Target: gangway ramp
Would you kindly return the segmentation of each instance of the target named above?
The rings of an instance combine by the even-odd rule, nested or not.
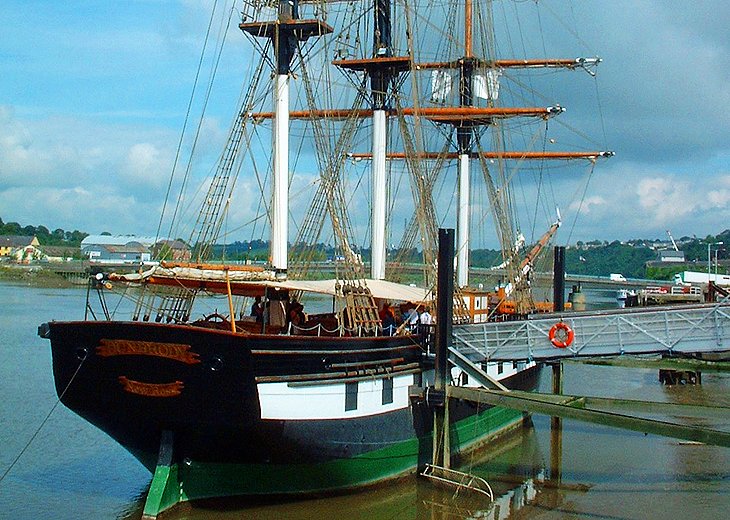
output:
[[[454,326],[451,345],[463,356],[474,362],[509,361],[527,360],[531,361],[552,360],[574,357],[605,356],[628,354],[651,354],[684,355],[730,350],[730,340],[726,336],[730,331],[730,302],[725,301],[715,304],[702,304],[620,309],[602,311],[557,313],[535,319]],[[558,322],[567,325],[575,335],[568,346],[559,349],[551,342],[550,331]]]

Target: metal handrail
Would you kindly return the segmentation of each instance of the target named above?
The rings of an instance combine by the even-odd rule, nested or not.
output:
[[[473,358],[481,356],[483,361],[537,360],[570,357],[601,355],[664,353],[670,354],[730,350],[730,342],[725,340],[725,331],[730,331],[730,303],[722,303],[711,305],[679,306],[672,308],[629,310],[596,314],[556,315],[544,318],[522,321],[485,323],[469,325],[455,325],[453,331],[453,344],[460,352]],[[549,329],[559,321],[565,322],[575,333],[574,341],[566,348],[555,348],[549,340]]]

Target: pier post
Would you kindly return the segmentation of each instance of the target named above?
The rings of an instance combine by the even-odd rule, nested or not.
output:
[[[454,277],[453,261],[455,249],[454,229],[439,229],[439,243],[437,285],[436,353],[434,391],[438,394],[444,394],[443,406],[434,406],[433,448],[433,465],[450,468],[450,450],[448,404],[446,396],[446,386],[448,382],[448,350],[451,342],[453,309]]]
[[[565,246],[555,246],[554,251],[553,287],[553,311],[560,312],[564,311],[565,307]]]
[[[562,479],[562,418],[558,416],[551,416],[551,422],[550,461],[550,479],[553,483],[560,484]],[[561,361],[557,361],[551,365],[552,369],[552,393],[556,395],[561,395],[563,390],[563,365]]]

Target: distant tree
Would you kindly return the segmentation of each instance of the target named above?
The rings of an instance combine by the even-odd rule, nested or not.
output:
[[[109,236],[113,235],[111,233],[107,231],[104,231],[100,234],[103,236]]]
[[[22,229],[19,223],[15,222],[10,222],[3,225],[2,232],[3,235],[22,235]]]
[[[655,259],[655,252],[645,247],[635,247],[615,241],[607,245],[589,248],[584,251],[573,249],[566,250],[566,272],[573,274],[581,274],[597,276],[607,276],[611,273],[621,273],[629,277],[641,278],[645,275],[646,262]]]
[[[70,244],[69,245],[74,244],[72,245],[80,246],[82,240],[88,236],[88,234],[77,230],[72,231],[74,232],[67,232],[67,240]]]
[[[501,251],[486,249],[475,249],[477,250],[472,250],[470,254],[471,264],[476,267],[492,267],[501,263],[503,260]]]
[[[33,226],[30,225],[23,227],[20,234],[24,236],[32,236],[36,234],[36,228]]]

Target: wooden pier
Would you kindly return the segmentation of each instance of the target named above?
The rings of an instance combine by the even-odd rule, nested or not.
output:
[[[700,424],[703,419],[730,421],[730,407],[693,405],[569,395],[563,395],[563,361],[575,360],[610,365],[651,367],[675,371],[679,369],[730,371],[730,363],[690,359],[663,359],[730,350],[725,331],[730,329],[730,302],[728,298],[716,304],[651,308],[633,308],[591,313],[558,313],[532,320],[461,326],[454,332],[449,325],[439,332],[436,343],[436,382],[434,388],[423,389],[424,397],[430,390],[442,398],[434,400],[433,465],[444,470],[450,467],[448,412],[450,398],[551,416],[554,431],[561,432],[561,418],[566,418],[708,444],[730,447],[730,432],[717,430]],[[489,363],[521,360],[550,362],[553,368],[553,394],[509,390],[490,378],[485,368]],[[437,324],[451,323],[448,304],[453,296],[453,266],[452,262],[453,238],[440,230],[439,255],[439,299]],[[467,373],[475,386],[444,385],[444,368],[450,363]],[[556,328],[565,335],[556,339]],[[653,354],[652,359],[636,356]],[[687,425],[688,419],[698,421]],[[659,414],[661,419],[650,417]]]

